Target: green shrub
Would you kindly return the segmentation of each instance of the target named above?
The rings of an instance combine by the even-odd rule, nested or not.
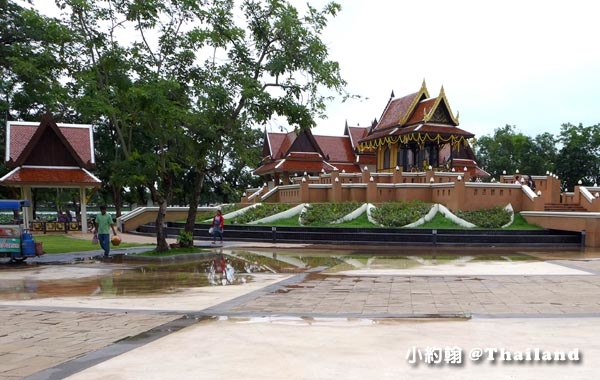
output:
[[[245,224],[249,222],[257,220],[270,216],[289,210],[292,206],[288,204],[262,204],[248,210],[247,211],[231,220],[231,224]]]
[[[305,213],[301,217],[302,224],[306,226],[321,226],[329,224],[347,215],[360,207],[360,203],[354,202],[345,202],[341,203],[318,203],[312,204],[307,208]]]
[[[489,209],[483,209],[472,211],[457,211],[453,213],[463,219],[474,224],[480,228],[500,228],[504,225],[510,223],[511,214],[512,213],[499,206]]]
[[[192,233],[184,230],[181,230],[178,236],[177,241],[180,247],[192,247],[193,245],[193,237]]]
[[[409,202],[390,202],[381,204],[371,211],[371,215],[376,222],[386,227],[401,227],[414,222],[425,216],[429,212],[431,205],[421,201],[411,201]]]

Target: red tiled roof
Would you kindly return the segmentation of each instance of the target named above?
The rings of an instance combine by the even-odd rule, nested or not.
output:
[[[400,121],[406,114],[410,109],[410,107],[414,101],[416,96],[420,96],[421,92],[418,92],[399,98],[391,100],[385,110],[379,122],[374,130],[378,131],[396,126]]]
[[[94,163],[93,159],[92,146],[93,141],[91,137],[91,126],[67,126],[58,124],[59,129],[77,153],[81,158],[83,162],[89,162]]]
[[[7,142],[6,161],[16,161],[23,151],[27,144],[31,139],[36,130],[37,130],[38,124],[32,125],[24,125],[12,124],[10,121],[7,126]]]
[[[84,169],[77,168],[20,167],[13,170],[0,179],[0,183],[7,186],[16,185],[44,186],[61,187],[79,187],[83,186],[90,187],[98,187],[102,184],[100,180]]]
[[[437,99],[435,98],[425,100],[421,101],[416,107],[415,110],[405,125],[409,125],[421,122],[423,122],[426,115],[430,112],[434,105]]]
[[[358,141],[365,137],[368,134],[369,128],[365,127],[348,127],[349,135],[351,142],[352,147],[353,149],[357,148],[358,144]]]
[[[315,135],[314,137],[325,155],[328,161],[343,162],[355,162],[355,156],[349,136],[321,136]]]
[[[345,171],[347,173],[360,173],[361,171],[360,166],[357,164],[337,164],[331,163],[334,167],[338,169],[339,172]]]
[[[253,171],[254,176],[255,175],[261,175],[269,173],[274,171],[275,167],[278,163],[278,161],[274,161],[276,162],[270,162],[262,165]]]
[[[91,125],[57,124],[58,128],[68,142],[84,163],[95,163],[92,145],[93,143],[91,132]],[[25,148],[39,127],[39,123],[10,121],[7,125],[7,150],[6,155],[7,161],[17,161]]]
[[[270,153],[274,159],[278,159],[285,154],[295,139],[296,136],[294,132],[285,133],[267,132],[267,137],[269,141]]]

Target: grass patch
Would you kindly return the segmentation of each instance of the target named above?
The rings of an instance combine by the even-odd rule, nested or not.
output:
[[[372,223],[368,220],[368,216],[366,212],[362,213],[358,218],[338,224],[329,225],[333,227],[337,227],[346,228],[344,227],[353,228],[375,228],[380,227]]]
[[[33,237],[36,242],[42,242],[44,251],[47,254],[67,253],[74,252],[80,252],[97,250],[101,249],[99,244],[97,245],[93,245],[90,240],[75,238],[62,235],[34,235]],[[119,246],[119,248],[137,247],[142,246],[147,246],[147,244],[132,243],[122,242]],[[117,247],[111,247],[112,250]]]
[[[451,220],[440,213],[437,213],[432,220],[429,221],[420,226],[416,227],[416,228],[439,229],[463,229],[465,228],[455,223]]]
[[[515,230],[542,230],[545,229],[537,225],[531,224],[529,224],[521,214],[515,212],[514,216],[514,220],[512,224],[510,226],[506,227],[506,229]]]

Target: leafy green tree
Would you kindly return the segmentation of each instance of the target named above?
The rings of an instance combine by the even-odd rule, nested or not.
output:
[[[72,37],[68,29],[57,20],[43,16],[33,9],[23,7],[12,1],[0,0],[0,7],[2,14],[0,21],[0,110],[7,118],[16,119],[28,119],[38,117],[48,111],[56,112],[64,109],[66,97],[66,88],[60,81],[65,73],[67,67],[66,56],[72,52],[68,48]]]
[[[515,173],[517,169],[521,173],[533,175],[540,175],[553,170],[553,163],[556,158],[556,140],[550,133],[544,133],[535,137],[534,139],[521,133],[517,133],[514,126],[507,125],[503,128],[496,129],[493,136],[484,136],[478,139],[475,146],[477,160],[484,170],[488,171],[494,178],[498,178],[505,170],[507,174]]]
[[[98,140],[105,140],[104,146],[114,146],[103,159],[105,178],[113,189],[113,195],[117,197],[125,186],[135,188],[142,186],[148,188],[152,198],[159,208],[156,221],[157,229],[157,250],[169,249],[163,227],[166,208],[170,203],[178,177],[182,176],[182,154],[189,152],[187,138],[184,132],[189,125],[191,83],[188,76],[195,65],[195,52],[200,49],[203,37],[191,24],[202,17],[202,4],[195,1],[151,1],[141,2],[133,0],[96,2],[89,0],[60,0],[56,2],[69,17],[69,25],[79,39],[80,53],[71,64],[71,75],[76,79],[73,89],[75,107],[82,117],[100,121],[107,127],[98,129]]]
[[[196,73],[201,80],[196,86],[197,112],[205,116],[206,124],[214,128],[215,134],[204,134],[202,139],[195,139],[199,144],[198,149],[209,147],[207,154],[210,159],[201,158],[191,166],[196,179],[185,230],[192,230],[204,175],[211,177],[212,185],[221,190],[224,198],[233,191],[231,179],[220,181],[226,169],[225,158],[231,158],[232,147],[240,159],[238,163],[228,166],[237,170],[257,163],[246,159],[248,145],[239,144],[255,134],[250,127],[264,122],[277,115],[287,118],[288,122],[299,129],[314,127],[316,117],[323,116],[326,98],[321,91],[325,89],[342,94],[345,82],[340,75],[338,63],[328,59],[328,47],[320,40],[320,34],[327,24],[327,19],[336,15],[341,6],[329,2],[321,12],[310,6],[306,14],[302,15],[286,1],[277,0],[259,1],[245,0],[240,3],[244,21],[235,23],[234,1],[214,1],[207,14],[206,23],[210,36],[205,43],[212,48],[213,54]]]
[[[68,60],[51,63],[59,69],[47,73],[51,83],[60,85],[57,91],[46,91],[52,98],[43,102],[66,117],[96,124],[95,136],[98,143],[98,171],[116,203],[120,204],[123,188],[147,188],[160,210],[156,219],[158,250],[169,249],[162,228],[166,209],[179,189],[187,184],[191,185],[190,216],[194,216],[205,179],[209,178],[224,200],[235,196],[235,187],[251,180],[248,168],[256,165],[259,149],[255,127],[276,116],[284,117],[297,128],[312,128],[316,117],[324,116],[326,96],[322,92],[341,94],[345,83],[339,74],[339,65],[328,58],[328,47],[319,39],[329,17],[334,17],[341,8],[337,3],[329,3],[320,11],[308,5],[304,15],[284,0],[216,0],[201,2],[194,0],[108,0],[100,2],[89,0],[55,0],[65,18],[62,25],[56,22],[57,36],[69,36],[60,47]],[[22,85],[2,82],[14,94]],[[21,22],[23,31],[38,20]],[[24,65],[33,57],[22,53]],[[43,52],[41,44],[32,44],[33,38],[28,43]],[[4,66],[14,68],[19,66],[12,62]],[[43,28],[50,29],[54,24],[46,23]],[[26,15],[20,8],[15,14]],[[28,85],[34,81],[22,80]]]
[[[41,15],[30,7],[23,7],[12,1],[0,0],[0,79],[0,113],[4,121],[21,119],[28,120],[35,120],[48,111],[69,116],[65,109],[67,91],[60,80],[66,69],[65,57],[69,54],[68,44],[71,39],[69,31],[56,20]],[[0,127],[0,139],[4,142],[6,129]],[[4,156],[5,144],[0,144],[0,154]],[[6,168],[1,163],[0,174],[6,173]],[[9,192],[12,190],[4,187],[2,192]],[[14,197],[14,193],[7,196]]]
[[[562,145],[559,154],[560,159],[556,163],[556,172],[563,182],[564,189],[572,190],[577,183],[581,180],[584,185],[591,185],[600,181],[600,124],[595,125],[588,127],[583,127],[582,123],[577,126],[568,123],[561,126],[559,141]]]

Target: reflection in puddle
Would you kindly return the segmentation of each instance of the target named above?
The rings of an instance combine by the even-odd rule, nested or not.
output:
[[[519,270],[526,274],[533,265],[538,274],[553,274],[558,265],[544,262],[544,256],[553,255],[552,251],[533,251],[486,248],[488,249],[458,247],[454,249],[430,248],[425,249],[400,247],[388,248],[340,249],[332,246],[321,249],[304,250],[233,250],[224,255],[208,257],[184,262],[152,263],[124,262],[117,258],[109,262],[87,261],[76,264],[49,265],[29,264],[18,266],[0,265],[0,299],[7,300],[77,296],[140,296],[175,293],[187,288],[222,285],[238,285],[252,280],[252,273],[300,273],[317,268],[323,269],[320,273],[327,275],[349,272],[355,275],[368,275],[379,272],[400,275],[430,274],[453,275],[467,274],[490,266],[501,267],[504,272],[496,274],[516,274]],[[576,259],[582,253],[561,251],[561,254]],[[455,272],[447,271],[448,267],[457,268]]]
[[[17,268],[3,267],[0,277],[0,299],[11,300],[74,296],[137,296],[174,293],[186,288],[220,285],[236,285],[252,281],[251,273],[272,272],[261,266],[233,256],[223,257],[224,266],[218,267],[214,264],[221,258],[209,258],[182,263],[154,264],[146,264],[135,267],[109,266],[95,263],[68,265],[30,265]]]

